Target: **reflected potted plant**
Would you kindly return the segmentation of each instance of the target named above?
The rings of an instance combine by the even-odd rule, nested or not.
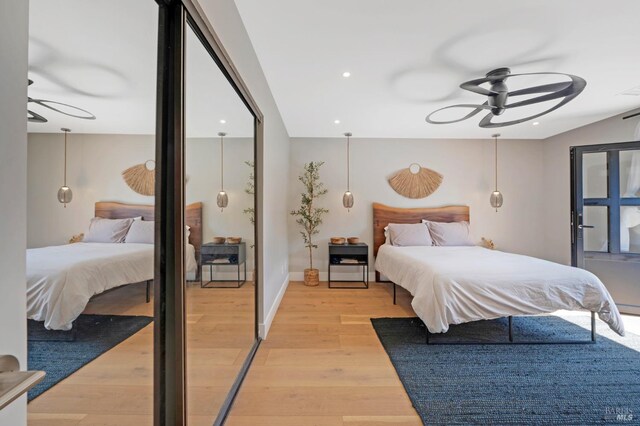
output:
[[[255,163],[252,161],[245,161],[245,163],[250,169],[248,180],[244,190],[245,193],[251,196],[252,202],[252,207],[245,208],[243,211],[244,214],[248,215],[251,225],[255,228],[255,206],[253,206],[255,193]],[[252,282],[256,283],[255,282],[255,266],[252,272]],[[250,244],[250,248],[253,249],[254,248],[254,244]]]
[[[319,270],[313,267],[313,249],[319,247],[314,242],[313,237],[319,233],[319,227],[322,223],[323,214],[329,213],[327,209],[315,206],[318,199],[328,192],[324,185],[320,180],[319,169],[325,163],[321,162],[312,162],[304,164],[304,171],[298,178],[303,185],[305,190],[302,194],[299,209],[291,211],[291,215],[297,218],[296,222],[302,229],[300,232],[303,238],[304,244],[309,252],[309,268],[304,270],[304,284],[308,286],[317,286],[319,283]]]

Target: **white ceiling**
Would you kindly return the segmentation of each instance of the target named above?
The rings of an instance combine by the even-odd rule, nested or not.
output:
[[[427,124],[424,117],[435,109],[461,102],[482,103],[485,99],[478,95],[463,92],[458,85],[464,81],[482,76],[491,69],[508,65],[514,73],[549,71],[575,74],[587,80],[587,87],[581,95],[560,109],[538,119],[538,127],[529,122],[499,129],[505,138],[545,138],[640,106],[640,97],[619,94],[640,84],[639,29],[640,1],[562,0],[477,1],[407,0],[398,1],[378,0],[235,0],[290,135],[294,137],[333,137],[350,130],[357,137],[484,138],[495,132],[477,127],[481,114],[464,122],[446,125]],[[545,78],[518,81],[514,78],[507,81],[510,87],[547,82]],[[342,78],[343,71],[351,71],[351,78]]]
[[[30,97],[61,102],[88,110],[96,116],[97,120],[85,120],[69,117],[30,103],[29,108],[49,119],[48,123],[28,123],[28,132],[59,132],[61,127],[70,127],[74,133],[155,134],[158,8],[154,0],[30,0],[29,78],[35,81],[28,91]],[[212,137],[222,130],[232,137],[253,136],[253,119],[249,112],[193,33],[189,30],[187,34],[186,81],[186,131],[188,137]]]

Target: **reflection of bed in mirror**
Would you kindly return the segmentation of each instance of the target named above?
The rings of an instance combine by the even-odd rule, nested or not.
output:
[[[92,297],[120,286],[147,281],[147,302],[149,299],[150,283],[154,276],[154,245],[137,243],[107,243],[79,242],[73,244],[45,247],[27,250],[27,310],[28,318],[44,322],[46,329],[67,330],[72,328],[73,321],[81,314]],[[95,217],[110,219],[138,218],[144,221],[154,221],[154,206],[136,205],[111,202],[97,202],[95,206]],[[186,265],[193,273],[198,269],[196,260],[202,243],[202,203],[194,203],[187,207],[186,224],[190,226]]]

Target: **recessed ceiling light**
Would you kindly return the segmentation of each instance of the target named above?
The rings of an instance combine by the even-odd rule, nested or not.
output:
[[[222,119],[220,121],[221,124],[225,124],[226,122],[226,120]]]
[[[536,121],[531,124],[534,126],[536,126],[540,124],[538,121]]]
[[[334,119],[334,124],[340,124],[340,120],[336,119],[335,121]]]
[[[344,71],[346,72],[343,72],[342,76],[346,78],[350,77],[351,75],[352,74],[348,71]]]

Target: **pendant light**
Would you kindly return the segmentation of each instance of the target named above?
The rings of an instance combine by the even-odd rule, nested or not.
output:
[[[67,135],[71,130],[67,128],[60,128],[64,133],[64,178],[63,185],[58,191],[57,197],[59,202],[63,204],[66,209],[66,204],[71,203],[73,196],[72,190],[67,186]]]
[[[491,206],[495,208],[497,213],[499,207],[500,208],[503,204],[503,196],[498,189],[498,137],[502,136],[498,134],[493,134],[495,151],[495,189],[490,196],[490,200]]]
[[[352,133],[348,132],[343,134],[347,139],[347,190],[343,196],[343,206],[349,210],[353,207],[354,203],[354,199],[353,195],[350,190],[350,138],[352,135]]]
[[[218,208],[219,206],[222,212],[228,205],[228,196],[224,189],[224,137],[227,134],[223,132],[219,132],[217,136],[220,136],[220,149],[221,147],[220,156],[221,183],[221,189],[217,196],[217,202]]]

